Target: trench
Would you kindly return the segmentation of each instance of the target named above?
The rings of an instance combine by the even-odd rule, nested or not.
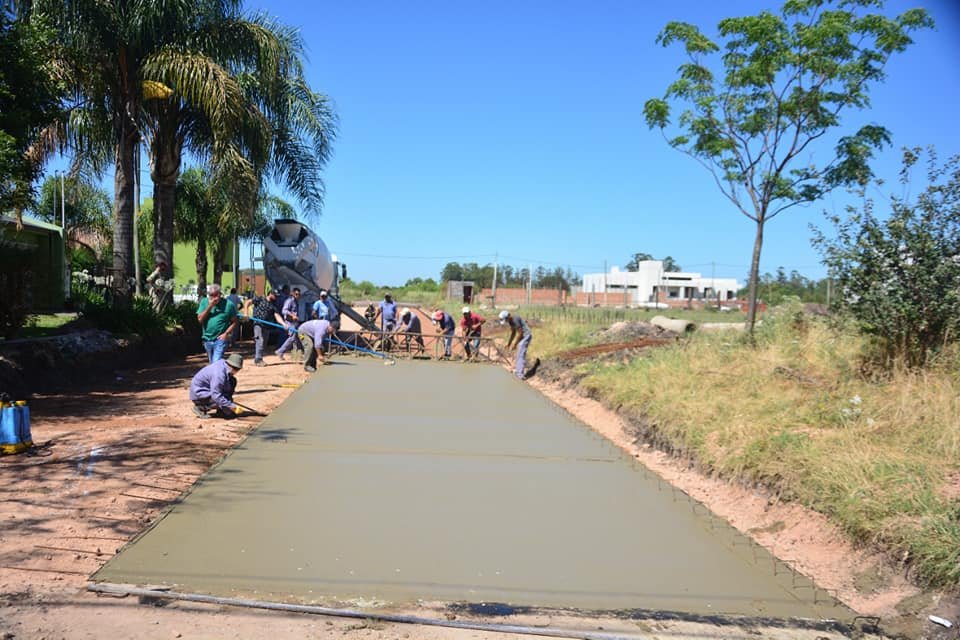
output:
[[[641,465],[610,442],[499,367],[427,362],[402,362],[388,368],[376,361],[344,359],[312,376],[151,528],[127,546],[92,577],[97,582],[161,585],[188,592],[286,602],[379,607],[430,602],[489,603],[595,611],[652,610],[702,615],[849,620],[855,614]]]

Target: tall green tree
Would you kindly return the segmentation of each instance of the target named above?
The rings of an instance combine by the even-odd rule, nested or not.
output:
[[[748,329],[752,333],[756,318],[757,286],[765,223],[787,209],[815,201],[830,190],[844,184],[864,184],[872,175],[868,165],[874,150],[889,142],[888,130],[871,123],[837,139],[832,151],[826,152],[827,135],[841,128],[844,113],[868,108],[870,85],[884,80],[887,61],[913,43],[909,34],[934,25],[924,9],[911,9],[893,18],[881,14],[884,0],[787,0],[778,14],[764,11],[754,16],[723,19],[718,26],[720,45],[691,24],[671,21],[656,38],[662,46],[681,44],[689,60],[678,68],[678,78],[667,89],[664,97],[647,100],[643,111],[648,125],[663,131],[669,145],[693,157],[710,172],[723,195],[756,226],[749,281]],[[665,131],[671,124],[671,109],[683,109],[675,123],[679,133],[671,137]],[[829,159],[815,164],[807,159],[815,152],[829,155]]]
[[[51,123],[63,117],[60,102],[64,89],[57,79],[51,64],[49,53],[55,46],[52,30],[41,21],[30,22],[3,8],[0,12],[0,74],[0,214],[12,210],[19,214],[29,206],[32,196],[31,185],[38,176],[42,167],[36,152],[41,133]]]
[[[65,178],[62,185],[58,177],[48,177],[41,184],[39,196],[33,210],[34,216],[57,225],[61,224],[61,214],[65,219],[67,237],[74,243],[81,242],[79,236],[84,233],[108,238],[111,228],[111,203],[109,194],[100,186],[83,175],[72,175]]]

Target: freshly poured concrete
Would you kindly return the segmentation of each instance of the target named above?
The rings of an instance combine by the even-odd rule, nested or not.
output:
[[[341,366],[323,367],[156,526],[118,555],[94,576],[95,581],[171,585],[182,591],[311,602],[366,602],[461,601],[591,609],[659,609],[694,613],[843,618],[849,613],[819,590],[815,606],[813,586],[787,569],[658,481],[617,448],[498,367],[415,362],[386,367],[374,360],[346,360]]]

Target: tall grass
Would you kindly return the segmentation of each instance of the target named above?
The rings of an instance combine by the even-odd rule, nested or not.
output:
[[[807,319],[798,324],[789,316],[764,322],[756,348],[747,347],[739,336],[703,333],[680,345],[662,349],[624,364],[592,365],[583,383],[598,396],[653,425],[652,437],[695,460],[706,469],[735,480],[766,485],[781,495],[828,515],[856,542],[875,544],[908,563],[921,583],[943,587],[960,586],[960,360],[955,353],[945,353],[935,367],[922,372],[902,370],[879,382],[866,380],[859,371],[865,340],[850,328]]]

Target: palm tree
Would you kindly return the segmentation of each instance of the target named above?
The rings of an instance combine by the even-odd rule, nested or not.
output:
[[[297,33],[260,15],[245,19],[236,14],[213,16],[191,34],[185,47],[167,46],[145,64],[146,73],[171,89],[171,96],[163,100],[153,101],[147,110],[150,133],[150,166],[154,186],[155,260],[171,263],[177,176],[185,148],[208,163],[210,170],[231,185],[231,197],[237,217],[234,225],[249,226],[261,195],[260,188],[263,177],[274,176],[298,197],[307,211],[318,211],[322,203],[323,185],[319,173],[329,157],[336,119],[327,97],[311,91],[302,74],[303,45]]]
[[[219,185],[210,180],[209,173],[202,168],[190,168],[181,175],[176,186],[177,195],[176,200],[177,204],[174,228],[176,240],[196,243],[195,263],[198,276],[197,291],[198,298],[202,298],[206,291],[207,257],[207,245],[215,235],[215,227],[209,223],[218,217],[223,208],[225,195]]]
[[[59,77],[72,87],[69,126],[54,126],[37,153],[53,151],[52,139],[66,135],[79,158],[102,170],[107,158],[112,157],[115,175],[113,235],[114,267],[120,275],[129,276],[132,270],[135,157],[144,134],[144,103],[164,99],[170,89],[158,81],[158,77],[177,73],[163,65],[183,62],[168,55],[170,51],[186,51],[193,36],[224,16],[236,15],[241,5],[240,0],[166,0],[162,2],[145,2],[141,0],[34,0],[23,5],[29,8],[31,18],[55,26],[60,47],[51,52]],[[234,133],[242,127],[232,118],[214,118],[215,132],[223,129]],[[223,155],[236,158],[237,152],[226,150]],[[237,85],[232,92],[239,97],[240,91]]]

